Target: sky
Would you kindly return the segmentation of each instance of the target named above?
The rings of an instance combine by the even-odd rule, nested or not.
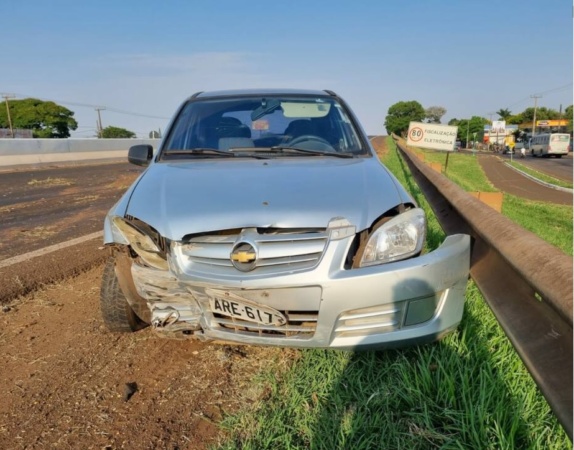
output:
[[[536,105],[559,110],[573,104],[573,4],[567,0],[293,0],[287,1],[171,0],[73,0],[0,0],[3,19],[0,28],[0,93],[20,99],[30,97],[51,100],[73,111],[79,126],[72,137],[95,137],[99,107],[103,126],[123,127],[144,138],[153,130],[164,131],[180,103],[197,91],[244,88],[297,88],[333,90],[348,102],[368,134],[386,134],[384,123],[389,107],[400,101],[417,101],[424,107],[443,106],[447,111],[441,122],[478,116],[497,120],[496,110],[507,108],[515,114],[535,105],[533,95],[541,95]]]

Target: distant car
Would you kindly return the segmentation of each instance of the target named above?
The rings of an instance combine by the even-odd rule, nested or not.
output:
[[[202,92],[187,99],[178,110],[157,151],[145,144],[129,148],[128,160],[147,168],[106,216],[103,240],[113,253],[104,270],[100,298],[103,321],[112,331],[134,331],[150,324],[157,333],[167,337],[274,346],[342,349],[395,347],[434,341],[455,328],[462,318],[469,269],[470,237],[463,234],[449,235],[437,250],[425,254],[426,221],[424,211],[381,163],[359,123],[345,102],[331,91],[277,90]]]

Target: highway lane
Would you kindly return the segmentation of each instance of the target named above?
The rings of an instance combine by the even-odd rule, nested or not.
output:
[[[81,165],[39,168],[0,173],[0,261],[22,254],[93,233],[102,230],[104,217],[109,209],[143,170],[138,167],[124,162],[94,165]]]
[[[513,155],[513,161],[518,162],[530,168],[554,177],[561,180],[569,182],[573,182],[573,161],[574,161],[572,153],[569,153],[568,155],[561,158],[551,157],[549,158],[533,157],[527,154],[526,158],[521,158],[520,155]],[[510,155],[506,154],[499,154],[503,159],[510,161]]]

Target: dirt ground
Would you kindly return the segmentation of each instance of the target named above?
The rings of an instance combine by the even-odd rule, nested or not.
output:
[[[379,157],[383,157],[386,153],[388,151],[387,142],[387,136],[376,136],[371,139],[371,143],[374,149]]]
[[[161,339],[148,328],[134,334],[116,334],[108,332],[101,319],[99,308],[100,279],[107,253],[99,238],[0,268],[0,449],[203,449],[226,438],[218,424],[223,416],[261,400],[266,391],[252,379],[254,373],[271,362],[288,363],[294,351]],[[48,167],[4,173],[0,178],[0,261],[101,230],[105,213],[142,170],[124,163],[77,167]]]
[[[64,283],[52,285],[5,305],[0,313],[0,436],[0,449],[59,448],[64,449],[203,449],[225,437],[217,424],[226,413],[261,400],[266,389],[252,380],[254,372],[271,361],[289,360],[293,351],[287,350],[170,340],[157,337],[149,328],[133,334],[118,334],[107,332],[101,320],[99,310],[99,286],[102,267],[98,266]]]

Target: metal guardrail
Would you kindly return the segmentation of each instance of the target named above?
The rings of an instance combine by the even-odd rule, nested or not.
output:
[[[573,431],[573,336],[572,332],[573,262],[572,258],[532,233],[517,225],[467,193],[458,186],[420,161],[405,145],[395,140],[415,180],[427,199],[440,223],[447,234],[466,233],[472,236],[471,275],[501,326],[571,440]]]

